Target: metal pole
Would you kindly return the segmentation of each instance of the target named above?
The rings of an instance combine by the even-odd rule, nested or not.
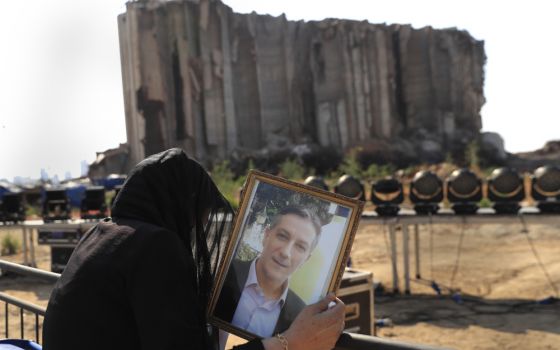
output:
[[[415,343],[407,343],[400,341],[391,339],[368,336],[368,335],[349,333],[342,333],[335,346],[334,350],[369,350],[373,349],[378,350],[443,350],[444,348]]]
[[[24,265],[29,265],[28,252],[27,233],[27,229],[26,227],[22,225],[22,232],[23,244],[22,248],[23,252]]]
[[[403,253],[404,275],[404,280],[405,288],[404,290],[405,294],[410,294],[410,279],[409,248],[409,238],[408,225],[404,224],[406,225],[402,225],[403,237]]]
[[[41,316],[45,316],[46,308],[41,306],[35,305],[26,301],[17,298],[5,293],[0,292],[0,301],[6,302],[6,305],[11,304],[12,305],[21,309],[22,310],[27,310],[34,313],[38,314]],[[8,311],[8,307],[6,306],[6,311]],[[8,315],[8,313],[5,314]]]
[[[31,228],[29,228],[29,241],[30,247],[29,245],[30,255],[31,259],[30,264],[31,267],[37,267],[35,255],[34,241],[35,229]]]
[[[3,301],[5,302],[5,337],[8,338],[9,338],[9,304],[7,301]]]
[[[421,278],[420,265],[420,252],[419,231],[419,225],[415,223],[414,227],[414,231],[415,249],[416,270],[416,278],[419,279]]]
[[[35,339],[36,343],[39,343],[39,315],[37,314],[35,314]]]
[[[60,274],[55,273],[48,271],[38,269],[19,264],[14,263],[3,260],[0,259],[0,269],[10,271],[27,276],[30,276],[38,278],[54,283],[60,278]]]
[[[21,339],[24,339],[24,312],[23,308],[20,308],[20,329]]]
[[[397,259],[397,252],[395,232],[395,226],[392,222],[390,225],[389,223],[389,234],[391,249],[391,257],[393,281],[393,292],[398,294],[399,290],[398,282]]]

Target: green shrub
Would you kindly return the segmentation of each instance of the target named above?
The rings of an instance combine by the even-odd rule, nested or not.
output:
[[[0,251],[1,255],[12,255],[18,253],[20,249],[20,241],[13,237],[11,234],[7,234],[2,238]]]
[[[373,164],[369,165],[367,169],[362,173],[363,179],[372,180],[376,180],[384,178],[393,175],[396,169],[392,164],[387,164],[381,165]]]
[[[212,178],[220,191],[233,207],[237,208],[239,204],[239,200],[238,195],[239,195],[239,191],[243,183],[245,176],[237,178],[235,178],[234,174],[230,169],[228,160],[214,165],[210,173]]]
[[[353,176],[359,179],[362,178],[362,167],[359,162],[357,158],[357,154],[360,149],[358,148],[353,148],[349,152],[344,158],[341,164],[338,169],[339,175],[346,174]]]
[[[41,215],[41,209],[37,206],[31,205],[27,205],[25,208],[25,213],[26,217],[36,217]]]
[[[451,152],[447,152],[446,154],[444,163],[449,164],[455,164],[455,161],[454,160]]]
[[[493,203],[487,198],[482,198],[479,202],[478,204],[480,208],[489,208],[493,206]]]
[[[109,209],[111,208],[111,204],[112,200],[115,195],[115,190],[110,190],[112,191],[106,191],[105,194],[105,201],[104,199],[105,204]]]
[[[306,172],[304,167],[295,160],[287,159],[280,164],[280,170],[282,177],[292,180],[300,180],[304,177]]]
[[[247,168],[245,172],[245,176],[247,175],[250,170],[255,169],[256,169],[256,166],[254,161],[251,157],[248,161]]]
[[[373,163],[374,164],[370,164],[366,170],[362,172],[364,176],[367,180],[371,180],[370,181],[378,178],[380,173],[380,168],[377,164]]]
[[[467,146],[465,152],[465,159],[469,168],[477,173],[480,168],[480,161],[479,152],[480,148],[478,142],[474,141],[471,141]]]

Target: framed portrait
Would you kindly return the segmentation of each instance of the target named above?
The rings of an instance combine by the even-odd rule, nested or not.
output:
[[[330,292],[336,292],[346,265],[363,207],[363,202],[316,188],[297,183],[257,171],[251,171],[246,180],[232,232],[219,268],[209,307],[209,318],[211,323],[228,332],[246,339],[263,338],[285,331],[305,306],[317,302]]]

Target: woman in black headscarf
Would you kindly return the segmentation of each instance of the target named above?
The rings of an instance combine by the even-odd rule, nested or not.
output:
[[[62,275],[51,294],[43,325],[43,350],[156,349],[215,349],[217,336],[207,325],[206,314],[210,291],[220,255],[220,249],[229,231],[228,223],[232,221],[233,211],[202,166],[190,158],[180,149],[171,149],[145,159],[133,169],[112,206],[112,218],[105,219],[86,233],[75,249]],[[290,349],[332,348],[343,326],[343,305],[339,302],[335,307],[327,308],[328,303],[335,298],[330,296],[304,310],[284,337],[252,341],[239,347],[245,349],[283,349],[285,339],[290,343]]]

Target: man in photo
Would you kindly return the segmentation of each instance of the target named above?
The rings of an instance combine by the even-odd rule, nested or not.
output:
[[[317,217],[307,209],[295,206],[289,206],[281,209],[272,219],[269,226],[265,229],[263,239],[263,249],[259,256],[251,261],[243,261],[234,259],[229,269],[217,303],[215,314],[222,319],[229,322],[238,327],[261,337],[265,337],[285,331],[300,312],[306,305],[304,301],[289,288],[289,277],[308,260],[319,240],[321,232],[321,225]]]

